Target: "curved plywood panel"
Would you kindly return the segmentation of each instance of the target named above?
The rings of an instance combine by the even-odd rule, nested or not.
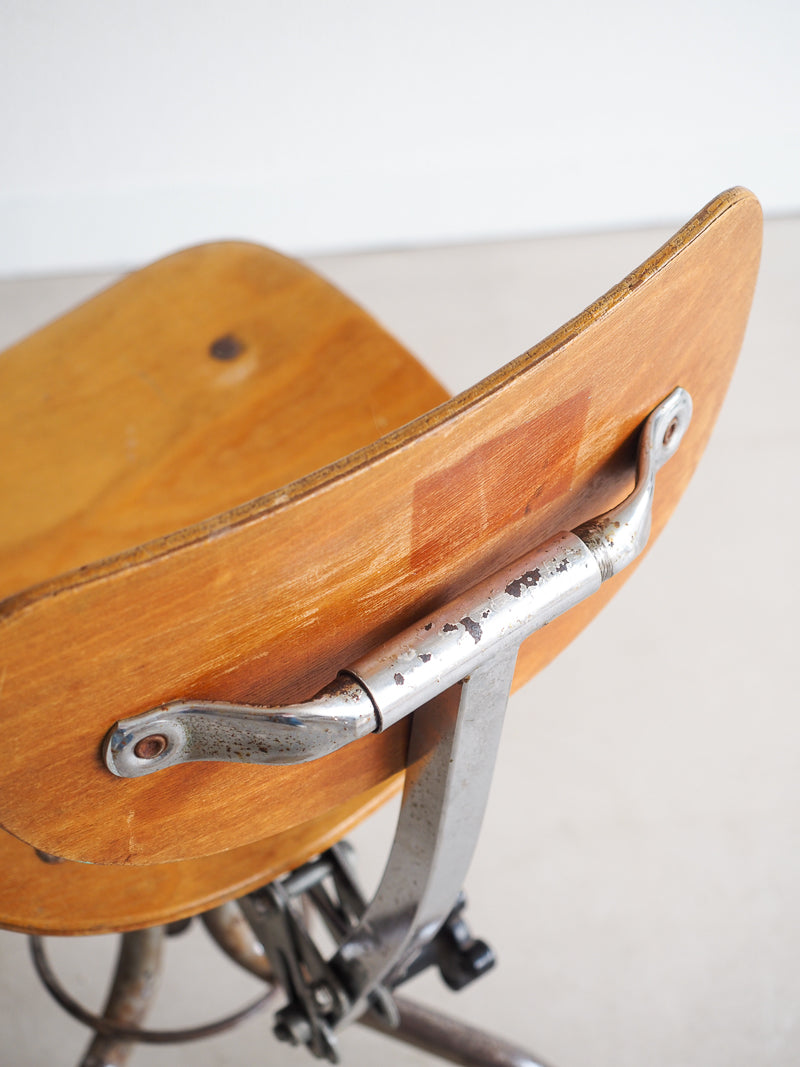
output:
[[[374,788],[402,769],[406,752],[403,727],[371,737],[315,764],[292,769],[209,764],[185,766],[131,782],[112,779],[99,760],[99,743],[112,722],[178,697],[277,703],[305,698],[330,679],[338,668],[557,530],[573,526],[610,506],[629,489],[635,431],[645,414],[677,384],[690,390],[696,407],[692,427],[677,456],[659,476],[653,532],[664,526],[708,439],[741,343],[758,264],[761,210],[752,195],[736,189],[716,199],[651,259],[576,319],[476,387],[377,439],[337,461],[229,511],[13,595],[3,603],[0,620],[5,676],[0,723],[8,756],[0,770],[0,821],[9,832],[49,853],[95,863],[140,865],[204,856],[290,831]],[[528,641],[520,658],[518,682],[551,660],[619,586],[616,579],[591,600]],[[321,422],[313,389],[304,402],[311,427]],[[317,315],[318,305],[305,296],[293,321]],[[352,306],[337,293],[341,315],[352,315]],[[90,303],[83,312],[87,332],[93,321]],[[115,298],[103,314],[114,318]]]

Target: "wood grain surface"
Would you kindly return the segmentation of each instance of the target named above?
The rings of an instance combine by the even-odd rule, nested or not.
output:
[[[137,272],[3,354],[0,360],[0,445],[4,459],[0,473],[3,522],[0,526],[0,599],[67,571],[145,544],[282,487],[341,458],[441,403],[449,395],[418,362],[354,303],[301,264],[256,245],[211,244],[171,256]]]
[[[267,494],[144,545],[134,516],[160,512],[164,491],[193,496],[176,477],[206,445],[200,417],[176,449],[167,434],[165,476],[158,486],[119,486],[122,444],[82,499],[88,513],[98,498],[130,494],[117,540],[83,527],[71,549],[42,548],[42,569],[18,538],[9,548],[18,587],[40,581],[2,603],[2,727],[5,756],[0,772],[0,820],[8,832],[52,854],[95,863],[146,865],[205,856],[277,835],[322,816],[391,777],[404,767],[406,734],[402,726],[309,766],[274,768],[204,764],[179,767],[134,782],[114,779],[98,759],[101,740],[113,721],[177,697],[278,703],[307,697],[357,656],[557,530],[574,526],[616,502],[630,488],[636,429],[645,415],[677,384],[690,390],[695,404],[694,422],[678,454],[659,474],[653,534],[665,524],[703,451],[738,354],[757,272],[762,217],[756,199],[736,189],[712,202],[644,265],[570,323],[477,386],[375,441],[378,423],[363,414],[364,446],[283,487],[235,489]],[[78,312],[80,324],[56,324],[12,353],[13,425],[34,418],[35,400],[59,409],[64,400],[26,393],[20,362],[40,344],[91,364],[123,344],[130,355],[154,332],[145,315],[124,310],[129,298],[117,288]],[[336,319],[364,315],[321,282],[287,305],[276,300],[269,326],[275,336],[309,319],[328,322],[324,336],[341,338]],[[620,583],[616,579],[591,600],[528,641],[519,660],[518,684],[549,661],[599,609]],[[238,316],[186,291],[176,305],[199,353],[227,334],[250,339]],[[303,373],[317,374],[281,434],[288,449],[320,427],[320,393],[339,388],[342,368],[325,371],[310,358]],[[82,493],[79,485],[51,512],[40,510],[41,545],[50,530],[82,522],[64,501]],[[48,575],[98,556],[117,555],[52,579]],[[54,432],[57,445],[80,425],[70,418]],[[160,402],[144,394],[133,407],[160,411]],[[185,367],[166,386],[180,393],[188,373]],[[241,309],[248,307],[250,280],[241,282]],[[110,414],[107,426],[124,428],[126,416]],[[198,461],[195,483],[207,478],[208,463]],[[175,313],[162,288],[162,317]],[[364,366],[369,366],[373,340],[365,338]],[[166,506],[161,533],[175,523]],[[106,392],[90,395],[89,408]]]
[[[0,830],[0,926],[10,930],[47,935],[80,935],[118,932],[172,922],[200,913],[269,882],[318,854],[381,806],[402,783],[402,773],[309,822],[269,838],[204,858],[143,866],[117,866],[45,861],[28,845]]]

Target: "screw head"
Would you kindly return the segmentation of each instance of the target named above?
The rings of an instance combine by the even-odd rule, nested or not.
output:
[[[318,981],[312,988],[312,996],[317,1007],[324,1013],[330,1013],[334,1009],[336,1000],[334,992],[328,983],[324,981]]]
[[[159,756],[166,750],[168,743],[167,738],[162,734],[154,734],[140,739],[136,744],[134,748],[134,754],[138,759],[150,760]]]

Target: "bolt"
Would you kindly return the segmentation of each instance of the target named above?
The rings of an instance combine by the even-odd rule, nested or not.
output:
[[[167,747],[168,741],[164,735],[160,734],[154,734],[140,739],[136,744],[134,748],[135,757],[145,760],[151,760],[161,755]]]
[[[311,990],[315,1005],[325,1014],[332,1012],[335,1006],[336,1000],[334,992],[328,983],[324,981],[320,981],[313,985]]]
[[[663,438],[663,446],[668,446],[679,427],[679,421],[677,417],[675,417],[670,422],[665,431]]]
[[[276,1038],[280,1041],[295,1045],[308,1043],[312,1036],[312,1029],[308,1020],[300,1010],[291,1006],[287,1006],[279,1012],[276,1018],[273,1031]]]

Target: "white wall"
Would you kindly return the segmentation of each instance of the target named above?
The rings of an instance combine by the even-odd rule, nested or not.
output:
[[[522,0],[385,0],[229,0],[120,3],[112,0],[2,0],[0,7],[0,275],[136,264],[188,243],[236,234],[298,253],[681,221],[724,187],[749,184],[773,214],[800,209],[800,6],[793,0],[696,0],[527,3]]]

